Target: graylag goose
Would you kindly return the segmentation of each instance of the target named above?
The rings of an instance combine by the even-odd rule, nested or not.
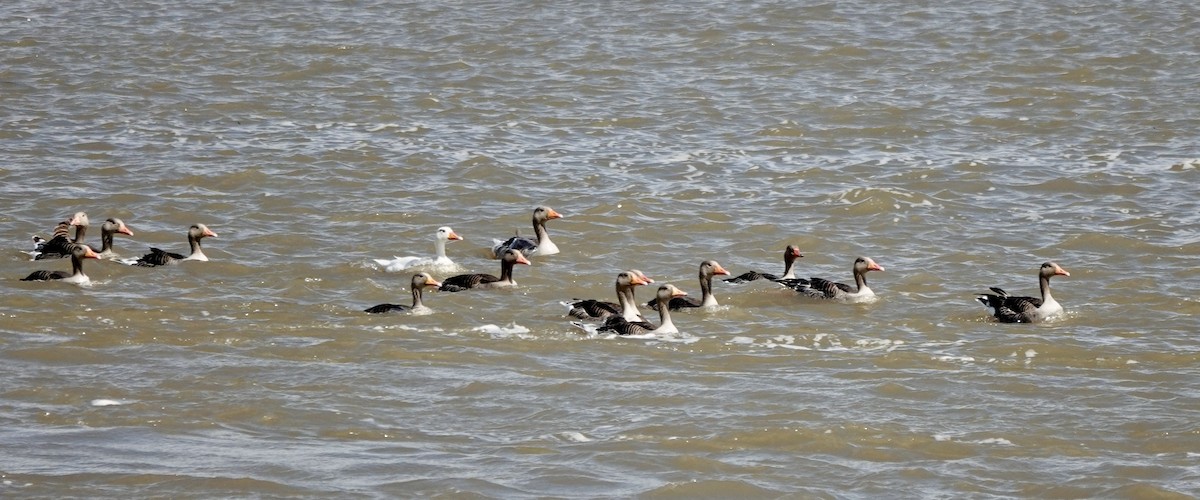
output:
[[[77,212],[72,217],[57,224],[55,228],[51,239],[45,241],[37,250],[33,260],[64,258],[72,255],[72,244],[82,244],[89,224],[89,220],[86,212]],[[70,239],[70,230],[73,226],[75,230],[75,237]]]
[[[612,316],[606,321],[605,325],[597,329],[597,332],[614,332],[620,335],[638,335],[649,334],[653,335],[678,333],[678,330],[672,322],[668,303],[674,298],[686,296],[685,292],[670,284],[666,284],[659,287],[656,296],[658,303],[657,307],[660,317],[660,323],[657,327],[645,321],[631,322],[619,316]]]
[[[768,273],[763,273],[755,271],[749,271],[733,278],[723,280],[730,283],[741,283],[764,279],[774,281],[789,279],[795,279],[794,270],[796,260],[803,257],[798,247],[794,245],[788,245],[783,255],[784,267],[784,274],[780,276]]]
[[[550,207],[540,206],[533,209],[532,222],[536,239],[519,235],[511,237],[504,241],[494,240],[494,245],[492,249],[493,255],[497,258],[501,257],[506,250],[511,249],[519,250],[528,257],[551,255],[559,253],[559,249],[551,240],[545,226],[547,221],[563,217]]]
[[[975,298],[987,308],[989,314],[1001,322],[1010,323],[1026,323],[1041,322],[1062,313],[1064,309],[1051,295],[1050,279],[1055,276],[1070,276],[1069,272],[1053,262],[1046,262],[1041,265],[1039,271],[1039,279],[1041,298],[1022,296],[1011,296],[1001,288],[995,287],[989,288],[995,294],[980,294]]]
[[[714,275],[726,275],[730,273],[714,260],[706,260],[699,265],[698,276],[702,295],[699,299],[690,296],[674,297],[667,303],[671,311],[690,308],[713,307],[719,305],[712,291],[712,282]],[[657,298],[647,303],[647,307],[655,310],[658,306]]]
[[[806,296],[819,299],[827,299],[848,302],[861,302],[873,300],[877,295],[868,287],[865,275],[871,271],[884,271],[883,267],[875,263],[872,259],[865,257],[858,257],[853,264],[852,270],[856,285],[853,286],[820,278],[784,280],[779,280],[778,282]]]
[[[100,259],[114,259],[119,256],[112,249],[115,234],[121,234],[133,236],[134,234],[121,219],[113,218],[108,218],[101,226],[101,248],[91,247],[97,254]]]
[[[150,252],[135,261],[133,265],[144,267],[153,267],[167,265],[173,265],[185,261],[205,261],[209,260],[202,250],[201,239],[208,237],[217,237],[216,233],[212,231],[203,224],[194,224],[189,229],[187,233],[190,250],[190,254],[186,256],[176,253],[168,252],[152,247]]]
[[[429,308],[423,304],[422,295],[423,289],[430,286],[437,287],[442,285],[426,273],[422,272],[413,275],[411,280],[412,306],[397,304],[392,304],[388,303],[376,305],[365,310],[365,312],[370,313],[407,312],[415,314],[419,314],[431,312]]]
[[[513,269],[516,264],[532,265],[519,250],[510,249],[505,251],[501,259],[501,273],[500,277],[488,274],[465,274],[453,276],[442,281],[440,289],[447,292],[456,292],[471,289],[483,289],[509,287],[513,287],[517,285],[512,277]]]
[[[96,259],[100,257],[87,245],[77,244],[72,244],[69,251],[71,256],[72,272],[40,270],[34,271],[21,281],[55,281],[80,285],[85,285],[91,282],[83,270],[83,259]]]
[[[563,303],[569,307],[568,315],[575,318],[591,320],[606,320],[610,317],[619,315],[629,321],[637,321],[642,320],[635,303],[628,298],[634,287],[654,282],[638,270],[621,271],[617,276],[615,283],[617,303],[592,299],[577,300]]]

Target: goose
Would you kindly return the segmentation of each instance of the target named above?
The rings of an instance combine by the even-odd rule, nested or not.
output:
[[[83,271],[83,259],[96,259],[100,257],[87,245],[77,244],[73,244],[68,253],[71,255],[72,271],[69,275],[66,271],[52,271],[42,270],[34,271],[21,281],[48,281],[52,280],[79,285],[85,285],[90,283],[90,279]]]
[[[870,271],[884,271],[883,267],[875,263],[872,259],[865,257],[858,257],[855,261],[852,269],[855,281],[855,286],[834,282],[820,278],[784,280],[779,280],[780,283],[806,296],[821,299],[830,299],[848,302],[858,302],[869,301],[877,297],[867,284],[865,274]]]
[[[100,259],[114,259],[119,256],[112,250],[114,234],[124,234],[132,237],[134,234],[125,224],[121,219],[113,218],[108,218],[101,226],[101,248],[91,247],[98,255]]]
[[[569,307],[568,315],[580,319],[605,320],[611,316],[620,315],[628,321],[638,321],[642,320],[635,303],[628,299],[627,291],[635,286],[644,285],[654,282],[639,271],[631,270],[618,273],[615,283],[615,287],[618,303],[589,299],[582,300],[576,299],[572,302],[562,302]]]
[[[376,263],[388,272],[398,272],[412,267],[429,265],[437,267],[454,267],[454,262],[446,256],[445,250],[447,241],[456,241],[464,239],[447,226],[443,226],[437,229],[434,236],[436,254],[434,258],[415,256],[395,257],[391,259],[374,259]]]
[[[669,310],[677,310],[689,308],[711,307],[719,305],[712,292],[712,280],[714,275],[726,275],[730,273],[714,260],[706,260],[700,264],[698,273],[701,291],[701,298],[697,299],[693,297],[676,297],[671,299],[668,304]],[[653,310],[658,307],[657,297],[646,304]]]
[[[33,260],[62,258],[72,255],[72,244],[83,243],[89,221],[87,214],[81,211],[74,214],[70,219],[62,221],[56,225],[52,238],[44,242]],[[75,227],[75,236],[73,240],[69,237],[71,227]]]
[[[551,255],[559,253],[559,249],[551,240],[544,224],[549,220],[563,217],[550,207],[540,206],[533,209],[532,222],[536,239],[517,235],[504,241],[494,240],[494,245],[492,249],[493,255],[498,259],[508,249],[517,249],[529,257]]]
[[[364,310],[368,313],[384,313],[396,311],[399,312],[409,312],[413,314],[419,314],[432,312],[428,307],[423,304],[422,297],[423,289],[429,286],[437,287],[442,285],[431,277],[428,273],[421,272],[413,275],[411,281],[411,290],[413,301],[411,306],[387,303],[377,305]]]
[[[456,292],[476,288],[489,288],[512,287],[517,285],[512,276],[514,264],[532,265],[519,250],[509,249],[504,252],[501,261],[501,273],[500,277],[488,274],[465,274],[453,276],[442,281],[440,289],[449,292]]]
[[[598,332],[614,332],[620,335],[667,334],[678,333],[678,330],[673,323],[670,316],[670,308],[667,304],[674,298],[686,296],[687,293],[670,284],[665,284],[659,287],[656,296],[658,302],[657,307],[660,317],[660,323],[657,327],[645,321],[631,322],[620,316],[612,316],[606,321],[605,325],[597,329]]]
[[[987,308],[989,314],[1001,322],[1010,323],[1030,323],[1044,321],[1063,312],[1063,308],[1051,295],[1050,280],[1054,275],[1070,276],[1069,272],[1053,262],[1045,262],[1040,266],[1039,275],[1041,298],[1022,296],[1011,296],[1002,289],[997,287],[989,288],[996,294],[980,294],[975,298]]]
[[[190,247],[190,254],[186,256],[176,253],[167,252],[157,248],[152,247],[150,252],[135,261],[133,265],[144,267],[152,267],[175,264],[184,261],[205,261],[209,260],[202,250],[201,239],[205,237],[217,237],[216,233],[212,231],[203,224],[194,224],[189,229],[187,234]]]
[[[782,276],[754,271],[749,271],[733,278],[724,279],[725,282],[734,283],[741,283],[763,279],[774,281],[785,279],[795,279],[794,270],[796,260],[803,257],[798,247],[794,245],[788,245],[783,255],[784,266],[784,273]]]

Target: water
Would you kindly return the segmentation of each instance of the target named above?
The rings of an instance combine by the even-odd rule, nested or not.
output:
[[[139,1],[92,5],[11,1],[0,7],[0,235],[0,297],[0,492],[3,496],[678,497],[1188,497],[1200,494],[1197,364],[1200,152],[1196,149],[1200,12],[1189,2],[1004,4],[818,3],[483,3],[172,3]],[[798,274],[848,280],[854,256],[870,255],[888,270],[868,276],[881,300],[867,305],[812,303],[763,283],[715,286],[720,308],[675,314],[682,336],[649,340],[589,336],[571,326],[558,302],[573,297],[611,298],[615,273],[633,267],[696,294],[695,266],[712,258],[736,274],[752,269],[777,273],[787,244],[802,248]],[[529,212],[541,203],[564,214],[548,226],[562,253],[516,269],[516,290],[425,294],[434,315],[378,317],[360,311],[380,302],[407,302],[409,273],[383,273],[372,259],[433,254],[432,233],[447,224],[465,238],[446,250],[463,271],[498,273],[487,253],[492,239],[530,231]],[[221,236],[204,240],[211,261],[151,270],[89,260],[90,287],[17,281],[35,269],[69,269],[67,261],[28,261],[29,239],[80,209],[92,216],[91,243],[104,217],[122,217],[136,236],[117,236],[116,251],[134,257],[151,246],[186,252],[186,227],[202,221]],[[1036,295],[1036,267],[1051,259],[1072,272],[1052,283],[1067,315],[1047,325],[1003,325],[988,321],[972,297],[990,286]]]

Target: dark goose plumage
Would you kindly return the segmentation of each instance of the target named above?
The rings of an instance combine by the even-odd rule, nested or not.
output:
[[[678,332],[671,319],[668,303],[674,298],[686,296],[685,292],[670,284],[666,284],[659,287],[656,297],[658,302],[658,309],[660,317],[660,324],[656,327],[648,322],[644,321],[631,322],[620,316],[611,316],[602,327],[598,328],[596,332],[612,332],[622,335],[665,334]]]
[[[442,281],[440,289],[449,292],[456,292],[476,288],[491,288],[516,286],[516,282],[512,278],[514,264],[530,265],[530,263],[519,250],[510,249],[505,251],[501,259],[501,273],[500,277],[488,274],[465,274],[453,276]]]
[[[723,280],[730,283],[741,283],[764,279],[774,281],[785,279],[795,279],[794,270],[796,259],[803,257],[797,246],[793,245],[788,245],[783,255],[784,265],[784,274],[780,276],[768,273],[763,273],[755,271],[750,271],[733,278]]]
[[[203,224],[194,224],[189,229],[187,233],[190,250],[190,254],[186,256],[152,247],[149,253],[136,260],[133,265],[145,267],[152,267],[175,264],[182,261],[208,261],[207,256],[202,252],[201,239],[208,237],[217,237],[216,233],[210,230]]]
[[[21,281],[39,281],[60,280],[61,282],[77,284],[88,284],[90,280],[83,271],[83,259],[95,259],[100,257],[87,245],[77,244],[72,244],[69,251],[69,255],[71,255],[72,272],[39,270],[32,273]]]
[[[618,303],[590,299],[576,299],[572,302],[565,303],[569,308],[568,315],[580,319],[605,320],[609,317],[618,315],[624,317],[628,320],[635,321],[640,319],[635,303],[631,303],[627,298],[627,290],[640,285],[645,285],[654,281],[637,271],[622,271],[618,274],[615,283],[615,287]]]
[[[989,314],[1001,322],[1010,323],[1025,323],[1040,322],[1063,312],[1062,306],[1051,296],[1050,285],[1050,278],[1060,275],[1065,276],[1070,276],[1069,272],[1052,262],[1046,262],[1039,267],[1039,281],[1041,298],[1022,296],[1012,296],[999,287],[990,287],[994,294],[980,294],[975,298],[988,309]]]
[[[540,206],[534,209],[532,217],[532,223],[535,233],[535,238],[516,235],[502,242],[497,240],[492,249],[493,255],[497,258],[503,255],[504,251],[510,249],[519,250],[528,257],[550,255],[559,253],[558,247],[551,241],[544,224],[549,220],[563,217],[550,207]]]
[[[706,260],[700,264],[698,274],[701,291],[701,299],[690,296],[674,297],[668,303],[668,307],[672,310],[717,306],[718,304],[712,292],[712,282],[714,275],[726,275],[730,274],[720,264],[713,260]],[[659,304],[657,298],[645,304],[652,309],[657,309]]]
[[[853,264],[852,270],[856,285],[853,286],[820,278],[784,280],[779,280],[778,282],[806,296],[821,299],[829,299],[854,302],[873,299],[876,295],[867,285],[865,274],[870,271],[884,271],[883,267],[876,264],[872,259],[865,257],[858,257]]]
[[[386,303],[373,306],[364,311],[370,313],[405,312],[421,312],[429,309],[423,304],[422,297],[423,289],[429,286],[437,287],[441,285],[428,274],[423,272],[414,274],[411,280],[412,306]]]
[[[42,244],[40,252],[34,256],[34,260],[53,259],[67,257],[72,254],[72,245],[83,243],[89,223],[87,214],[83,212],[77,212],[72,217],[57,224],[51,239]],[[75,227],[75,236],[73,240],[69,237],[71,227]]]

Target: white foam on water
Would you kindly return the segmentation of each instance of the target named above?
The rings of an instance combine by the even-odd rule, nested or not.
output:
[[[976,359],[971,356],[961,356],[943,355],[941,356],[934,356],[932,359],[939,361],[950,363],[967,364],[971,364],[975,363]]]
[[[508,327],[503,327],[492,324],[488,324],[473,328],[473,331],[482,332],[500,338],[504,338],[526,334],[531,331],[526,327],[511,323]]]
[[[594,439],[589,438],[582,433],[575,431],[567,431],[569,432],[564,432],[559,435],[562,439],[566,441],[579,443],[590,442]]]
[[[402,126],[400,124],[392,123],[384,123],[376,125],[365,128],[367,132],[376,132],[384,130],[391,128],[398,128]]]

